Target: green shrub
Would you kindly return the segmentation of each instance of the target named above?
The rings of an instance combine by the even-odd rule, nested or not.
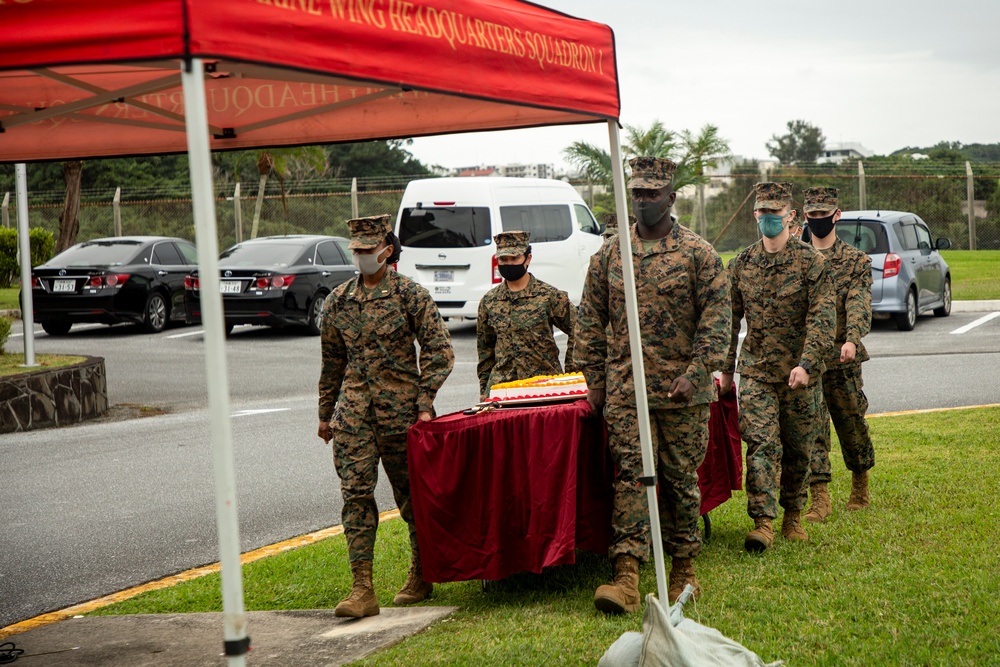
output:
[[[18,249],[17,230],[9,228],[0,228],[0,288],[9,287],[15,282],[20,273],[20,268],[17,262],[17,253]],[[54,234],[42,228],[34,228],[29,230],[29,242],[32,268],[50,260],[54,251]]]
[[[7,341],[10,335],[12,323],[10,319],[5,317],[0,317],[0,355],[6,354],[5,347]]]

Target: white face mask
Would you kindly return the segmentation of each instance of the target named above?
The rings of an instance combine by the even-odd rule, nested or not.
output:
[[[353,253],[353,263],[363,275],[368,276],[376,274],[385,265],[386,257],[379,261],[378,257],[382,252],[377,253]]]

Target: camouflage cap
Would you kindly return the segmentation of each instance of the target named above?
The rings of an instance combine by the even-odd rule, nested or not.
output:
[[[636,157],[629,161],[632,175],[627,185],[628,189],[641,188],[657,189],[671,184],[677,165],[670,159],[650,157]]]
[[[829,213],[835,211],[839,208],[839,203],[838,199],[839,191],[837,188],[829,187],[812,187],[807,188],[803,191],[804,203],[803,209],[804,213],[817,212],[822,212]]]
[[[754,184],[755,196],[754,210],[765,209],[780,209],[792,203],[792,184],[785,182],[762,182]]]
[[[348,249],[373,249],[386,240],[387,235],[393,232],[389,214],[385,214],[349,220],[347,222],[350,229],[351,237]]]
[[[493,237],[497,247],[496,253],[498,257],[525,255],[528,250],[530,237],[530,233],[526,231],[510,231],[499,233]]]

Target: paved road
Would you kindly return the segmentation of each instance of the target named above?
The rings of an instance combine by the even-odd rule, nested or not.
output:
[[[165,416],[0,436],[0,626],[218,559],[201,337],[198,328],[181,326],[150,337],[126,327],[80,327],[61,339],[37,334],[36,353],[96,354],[106,358],[110,402],[165,407],[173,412]],[[340,498],[329,449],[315,438],[315,386],[319,370],[318,338],[249,327],[239,328],[227,342],[243,550],[247,550],[339,522]],[[872,412],[1000,402],[1000,316],[958,334],[987,313],[955,313],[949,319],[921,318],[914,332],[898,333],[890,322],[877,322],[866,343],[873,357],[864,370]],[[442,413],[466,408],[476,395],[474,325],[450,322],[457,360],[455,370],[438,396],[437,409]],[[393,506],[387,483],[379,484],[379,508]],[[21,332],[17,323],[7,350],[21,352]]]

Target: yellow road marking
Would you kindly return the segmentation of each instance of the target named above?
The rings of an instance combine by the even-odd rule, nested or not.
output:
[[[0,629],[0,639],[54,623],[78,615],[89,613],[106,606],[129,599],[143,593],[173,586],[194,579],[218,572],[220,568],[219,562],[192,569],[167,577],[130,588],[102,597],[28,619]],[[262,547],[241,555],[241,564],[245,565],[261,559],[318,542],[324,539],[342,534],[343,527],[338,525]],[[398,509],[382,512],[379,516],[380,522],[400,517]]]
[[[891,417],[942,412],[961,410],[967,410],[1000,407],[1000,404],[981,404],[983,405],[965,406],[941,408],[924,409],[889,412],[866,415],[866,418]]]

